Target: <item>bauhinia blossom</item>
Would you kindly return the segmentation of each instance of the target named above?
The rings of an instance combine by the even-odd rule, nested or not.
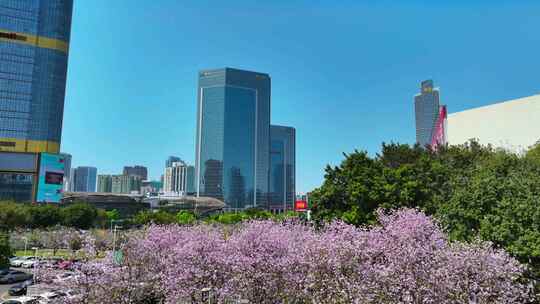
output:
[[[77,271],[79,275],[69,288],[79,288],[85,296],[76,303],[198,303],[208,296],[220,303],[240,301],[251,303],[526,303],[532,299],[531,291],[524,277],[525,267],[503,251],[495,249],[487,243],[451,243],[435,221],[417,210],[405,209],[388,214],[379,211],[379,226],[359,228],[340,222],[329,223],[321,228],[298,222],[251,221],[235,226],[212,226],[208,225],[188,226],[150,226],[144,233],[130,238],[122,247],[122,260],[112,255],[84,265]]]

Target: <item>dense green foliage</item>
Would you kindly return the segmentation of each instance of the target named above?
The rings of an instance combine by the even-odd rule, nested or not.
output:
[[[93,224],[97,216],[97,209],[89,204],[78,203],[80,204],[76,204],[70,205],[62,209],[63,219],[63,224],[68,227],[73,227],[81,229],[89,229]]]
[[[129,222],[130,224],[139,225],[146,225],[151,223],[158,224],[170,224],[191,225],[200,222],[211,224],[223,224],[227,225],[240,223],[240,222],[258,219],[259,220],[270,219],[281,220],[292,217],[298,217],[299,215],[294,212],[288,212],[284,214],[273,214],[265,210],[254,208],[239,212],[226,212],[213,214],[205,217],[200,218],[195,214],[189,211],[180,211],[176,214],[163,210],[155,212],[148,210],[142,211],[135,215]]]
[[[0,202],[0,217],[1,229],[12,230],[18,228],[46,228],[61,225],[82,229],[87,229],[93,227],[105,227],[107,220],[107,216],[104,211],[101,211],[90,205],[82,203],[73,204],[60,209],[60,206],[45,204],[25,204],[9,202]]]
[[[190,225],[195,223],[196,221],[196,217],[193,213],[186,211],[181,211],[177,213],[176,218],[178,224],[185,225]]]
[[[144,225],[152,223],[157,224],[171,224],[176,222],[176,216],[173,214],[162,210],[155,212],[151,210],[143,210],[138,213],[131,219],[131,223],[137,225]]]
[[[11,251],[9,239],[9,235],[5,233],[1,232],[0,233],[0,269],[10,268],[9,267],[9,257],[10,259],[12,253]]]
[[[533,147],[524,157],[480,145],[473,141],[465,145],[444,147],[437,151],[401,144],[383,144],[381,153],[374,157],[369,157],[367,153],[358,151],[345,155],[345,160],[337,167],[327,167],[324,184],[310,195],[315,217],[320,220],[338,217],[350,223],[361,225],[376,222],[374,211],[379,207],[391,209],[406,207],[418,208],[439,219],[453,240],[472,240],[478,238],[491,241],[496,245],[504,248],[522,261],[534,265],[537,269],[540,265],[540,146]]]
[[[114,210],[106,211],[105,213],[108,221],[115,221],[120,219],[120,214],[118,210],[116,209],[112,209]]]

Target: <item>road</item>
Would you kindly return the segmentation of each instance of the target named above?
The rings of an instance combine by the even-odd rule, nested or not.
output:
[[[8,295],[8,291],[11,286],[21,283],[19,282],[20,283],[8,284],[0,284],[0,300],[4,300],[4,299],[9,297]],[[29,273],[33,270],[29,269],[21,268],[16,268],[12,267],[11,269],[14,270],[18,270],[23,271]]]
[[[0,300],[2,300],[8,297],[8,294],[7,294],[10,287],[17,284],[17,283],[13,284],[0,284]]]

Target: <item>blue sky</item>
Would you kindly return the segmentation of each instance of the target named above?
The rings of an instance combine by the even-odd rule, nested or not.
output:
[[[326,164],[338,165],[343,158],[342,152],[365,150],[372,154],[378,153],[382,142],[414,143],[413,95],[417,93],[420,80],[432,78],[441,89],[441,100],[453,112],[501,101],[540,93],[540,1],[273,1],[107,0],[75,0],[63,129],[62,150],[73,155],[73,166],[89,165],[98,167],[98,174],[120,173],[124,165],[140,164],[148,167],[150,178],[160,178],[167,155],[178,155],[190,163],[194,162],[197,71],[205,68],[232,67],[268,73],[272,79],[272,123],[293,126],[297,129],[297,192],[304,192],[321,185]]]

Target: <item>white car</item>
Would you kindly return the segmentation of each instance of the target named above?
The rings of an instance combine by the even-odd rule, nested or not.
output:
[[[21,267],[26,268],[31,268],[35,267],[36,264],[40,262],[38,259],[32,258],[34,259],[29,259],[21,263]]]
[[[29,260],[36,258],[32,256],[25,256],[23,257],[19,257],[15,258],[12,260],[10,260],[10,265],[13,267],[21,267],[22,263]]]
[[[64,272],[64,273],[57,275],[53,280],[54,283],[58,283],[65,282],[71,280],[75,278],[75,274],[72,272]]]
[[[78,291],[74,290],[69,290],[67,291],[66,292],[66,297],[71,300],[79,300],[83,298],[82,294]]]
[[[37,296],[35,296],[38,300],[38,302],[36,303],[42,304],[55,303],[59,302],[58,300],[63,297],[63,295],[59,293],[54,291],[49,291],[51,292],[46,292],[41,294]]]
[[[23,297],[19,297],[6,300],[1,303],[3,304],[40,304],[40,303],[37,297],[25,296],[21,296]]]

